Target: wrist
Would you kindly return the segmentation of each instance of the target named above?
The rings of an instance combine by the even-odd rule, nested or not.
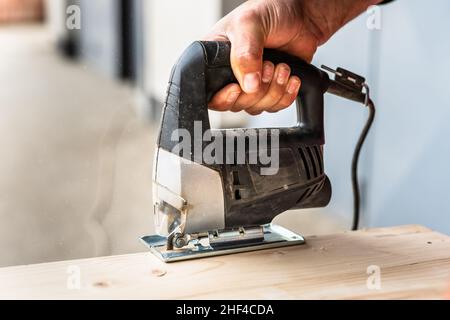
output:
[[[335,33],[346,24],[365,11],[366,11],[369,6],[381,3],[384,0],[298,0],[299,7],[303,15],[303,19],[306,25],[315,36],[317,38],[319,45],[324,43]]]

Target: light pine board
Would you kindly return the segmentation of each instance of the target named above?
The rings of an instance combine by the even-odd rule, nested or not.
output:
[[[403,299],[416,298],[420,299],[445,298],[450,286],[450,238],[421,226],[412,225],[389,228],[373,229],[307,238],[307,245],[245,253],[170,264],[164,264],[147,252],[135,254],[12,267],[0,269],[0,299],[7,299],[183,299],[317,299]],[[378,266],[380,270],[381,289],[369,289],[367,283],[369,266]],[[76,275],[79,270],[81,288],[77,289]]]

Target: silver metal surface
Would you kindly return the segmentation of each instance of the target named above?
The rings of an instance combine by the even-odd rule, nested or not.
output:
[[[161,206],[163,201],[178,210],[180,214],[180,218],[185,218],[179,230],[161,230],[166,226],[170,226],[170,223],[163,223],[156,226],[157,233],[166,236],[169,234],[180,231],[184,233],[191,233],[200,230],[211,230],[215,228],[223,229],[225,224],[224,209],[224,200],[221,176],[218,172],[207,167],[180,157],[168,151],[161,148],[157,148],[157,156],[153,174],[154,178],[153,197],[155,208],[164,208],[169,206]],[[155,221],[164,221],[163,217],[165,213],[169,215],[171,212],[178,213],[169,209],[166,213],[155,210],[156,215],[161,214]],[[176,220],[176,216],[174,220],[167,217],[169,221]]]
[[[263,239],[249,243],[244,241],[240,245],[235,242],[230,246],[224,245],[218,247],[214,247],[210,245],[199,242],[194,246],[188,248],[169,250],[166,248],[167,238],[156,235],[145,236],[140,239],[151,251],[155,255],[164,262],[173,262],[215,256],[245,252],[304,244],[305,242],[303,237],[289,230],[277,225],[272,224],[268,224],[261,227],[263,231],[264,235]]]
[[[225,231],[216,230],[208,233],[209,242],[210,246],[214,248],[220,246],[229,246],[246,242],[260,242],[264,240],[264,228],[261,226],[257,227],[242,227],[232,230],[223,230]]]

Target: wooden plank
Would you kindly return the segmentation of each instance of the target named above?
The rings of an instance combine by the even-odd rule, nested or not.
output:
[[[450,282],[450,238],[420,226],[414,226],[374,229],[323,236],[312,236],[307,239],[307,245],[287,248],[268,250],[168,264],[164,264],[147,252],[134,254],[13,267],[0,269],[0,299],[24,298],[29,299],[212,299],[220,298],[247,299],[372,299],[443,298]],[[367,283],[369,266],[379,266],[381,274],[381,289],[369,289]],[[80,271],[81,289],[73,288],[74,278],[76,271]]]

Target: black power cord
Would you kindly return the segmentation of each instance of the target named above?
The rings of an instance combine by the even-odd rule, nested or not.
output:
[[[358,166],[361,150],[363,146],[367,136],[373,123],[375,115],[375,106],[373,102],[369,96],[369,88],[365,85],[366,93],[366,101],[365,105],[369,108],[369,114],[365,125],[364,126],[356,145],[355,148],[352,160],[351,171],[351,175],[353,195],[353,217],[352,230],[357,230],[358,228],[360,217],[360,192],[358,176]]]
[[[357,230],[358,228],[360,217],[360,193],[358,177],[358,166],[361,150],[375,118],[375,106],[373,102],[370,98],[370,91],[368,86],[365,81],[365,78],[347,70],[342,68],[333,69],[322,64],[321,68],[335,75],[335,79],[330,81],[327,92],[358,102],[363,103],[369,110],[369,116],[356,144],[352,160],[351,171],[351,176],[353,196],[353,215],[352,230]]]

